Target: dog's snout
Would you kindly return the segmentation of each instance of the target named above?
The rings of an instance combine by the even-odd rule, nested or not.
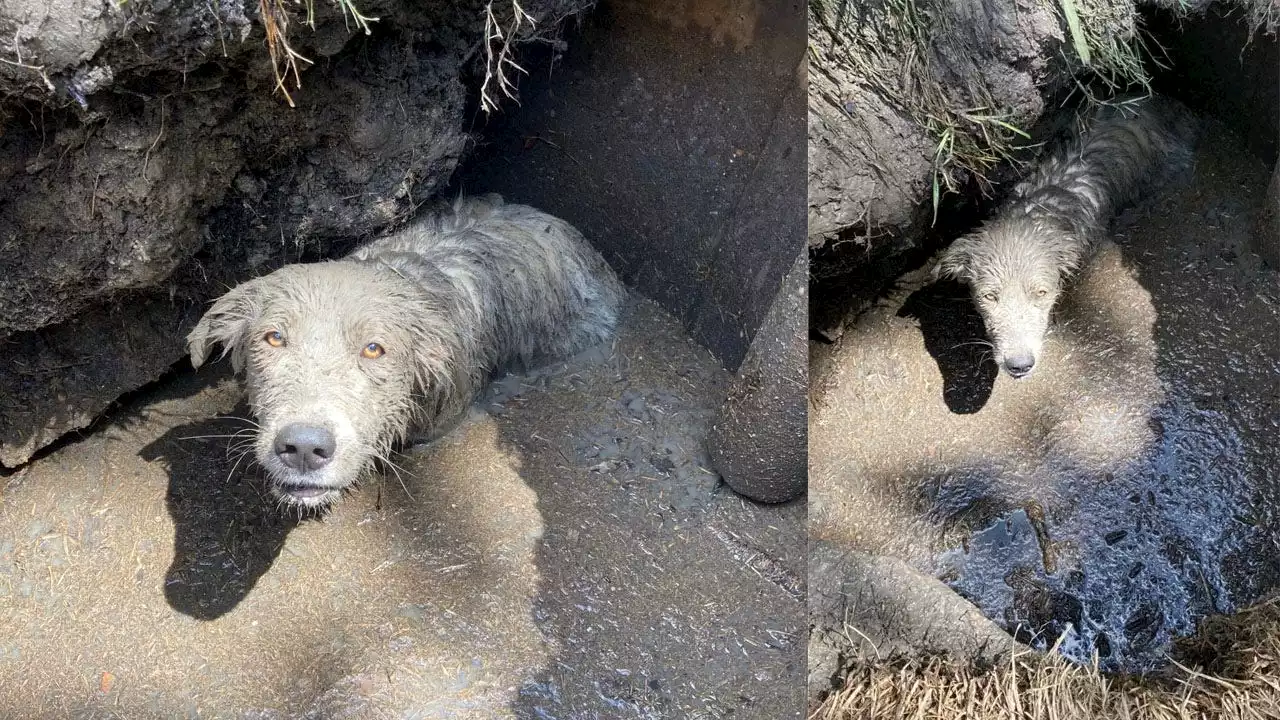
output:
[[[1031,372],[1035,364],[1035,360],[1033,356],[1029,354],[1006,357],[1004,362],[1005,368],[1010,375],[1015,378],[1020,378],[1025,376]]]
[[[275,439],[274,448],[276,454],[286,467],[298,472],[307,472],[320,469],[330,462],[336,448],[336,440],[332,432],[322,427],[300,424],[290,424],[281,429]]]

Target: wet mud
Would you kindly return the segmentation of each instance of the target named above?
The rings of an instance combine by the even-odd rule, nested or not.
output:
[[[1233,611],[1275,587],[1280,572],[1275,520],[1280,449],[1273,442],[1280,412],[1280,281],[1250,249],[1266,189],[1267,169],[1237,138],[1215,123],[1198,149],[1194,171],[1121,215],[1113,230],[1114,243],[1103,248],[1059,303],[1042,366],[1021,382],[998,373],[982,343],[983,326],[962,286],[933,283],[926,267],[903,276],[892,293],[859,318],[837,345],[813,347],[811,428],[813,535],[852,549],[898,557],[942,580],[1021,640],[1044,649],[1060,639],[1065,653],[1085,662],[1096,654],[1105,668],[1139,670],[1161,666],[1173,640],[1190,632],[1205,614]]]
[[[0,717],[261,718],[319,717],[524,718],[799,717],[803,706],[804,505],[756,506],[735,495],[709,470],[702,443],[729,376],[672,318],[649,301],[636,300],[615,344],[555,366],[499,380],[459,426],[441,440],[408,450],[322,517],[281,514],[235,446],[246,426],[242,392],[227,374],[184,372],[134,400],[86,436],[65,444],[4,479],[0,515]]]

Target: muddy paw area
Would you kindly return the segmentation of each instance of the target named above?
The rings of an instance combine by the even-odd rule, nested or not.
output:
[[[429,444],[410,447],[319,518],[281,512],[238,445],[248,427],[241,390],[225,372],[180,372],[134,398],[83,436],[65,442],[5,478],[0,503],[0,712],[7,717],[465,718],[786,717],[802,703],[804,503],[764,507],[741,500],[709,468],[701,444],[730,377],[708,353],[689,339],[675,319],[647,300],[634,300],[616,342],[557,365],[500,379],[451,433]]]
[[[1274,439],[1280,410],[1280,282],[1250,249],[1267,188],[1268,170],[1230,131],[1214,123],[1198,147],[1193,172],[1120,215],[1107,243],[1060,300],[1042,363],[1032,375],[1018,381],[996,370],[966,287],[934,282],[927,266],[911,272],[849,327],[837,344],[818,347],[811,416],[811,534],[841,547],[898,559],[945,584],[1022,642],[1043,650],[1056,644],[1071,658],[1113,670],[1148,670],[1162,665],[1174,640],[1191,633],[1207,615],[1232,612],[1266,595],[1280,583],[1274,478],[1280,459]]]

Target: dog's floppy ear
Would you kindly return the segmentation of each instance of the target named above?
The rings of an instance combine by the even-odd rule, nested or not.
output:
[[[219,359],[231,354],[234,369],[238,372],[243,366],[243,349],[246,333],[260,313],[259,295],[261,279],[255,279],[237,286],[216,300],[187,337],[187,347],[193,366],[198,369],[206,360],[212,345],[220,344],[224,347]]]
[[[968,281],[970,274],[969,270],[973,257],[973,251],[977,244],[977,240],[969,235],[956,240],[942,252],[933,268],[932,272],[935,279],[949,279],[961,281]]]
[[[1068,241],[1059,242],[1053,249],[1053,259],[1061,274],[1069,276],[1079,270],[1084,260],[1084,245],[1072,238]]]

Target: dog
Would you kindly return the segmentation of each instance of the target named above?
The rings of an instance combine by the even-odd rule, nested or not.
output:
[[[1087,261],[1118,210],[1142,196],[1167,177],[1189,166],[1198,125],[1190,111],[1175,101],[1163,97],[1123,98],[1097,108],[1086,132],[1078,134],[1039,164],[1030,176],[1015,187],[1009,200],[977,231],[956,240],[939,257],[934,276],[966,282],[992,342],[995,362],[1013,378],[1025,378],[1039,362],[1052,309],[1067,279]]]
[[[411,432],[428,432],[461,415],[495,372],[516,364],[526,367],[569,356],[612,337],[627,292],[606,262],[569,223],[534,209],[491,195],[461,199],[392,235],[377,240],[336,261],[289,265],[238,286],[215,301],[186,338],[193,366],[200,368],[216,344],[243,375],[249,403],[256,420],[253,452],[277,498],[289,505],[328,507]]]

